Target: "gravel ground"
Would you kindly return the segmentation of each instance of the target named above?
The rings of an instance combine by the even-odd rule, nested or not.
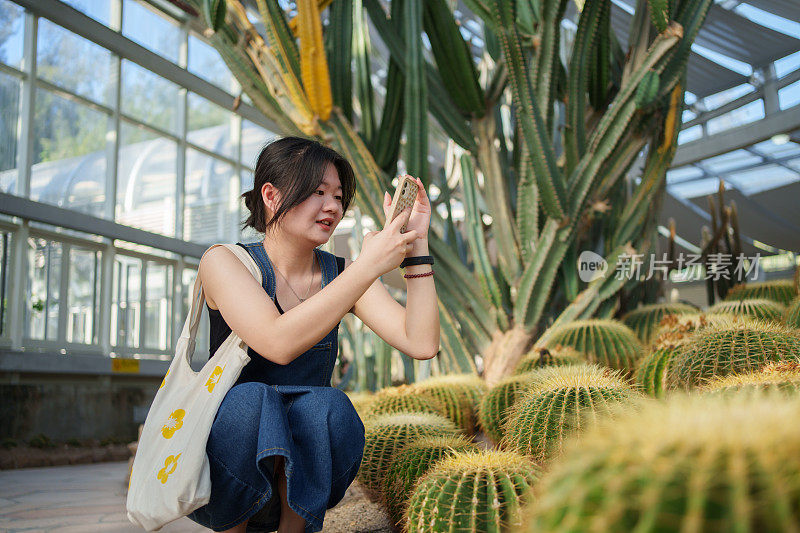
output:
[[[388,515],[382,506],[375,500],[374,496],[362,485],[358,481],[354,481],[348,489],[342,501],[335,507],[326,512],[322,533],[392,533],[393,531]]]

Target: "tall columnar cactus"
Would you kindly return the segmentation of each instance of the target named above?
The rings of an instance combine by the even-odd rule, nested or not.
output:
[[[698,312],[696,308],[687,304],[679,303],[661,303],[642,306],[628,313],[622,317],[622,321],[635,332],[637,336],[645,345],[649,345],[656,334],[662,319],[667,315],[676,315],[694,313]]]
[[[438,399],[430,395],[424,394],[412,386],[406,385],[402,385],[395,387],[388,387],[378,391],[366,409],[366,417],[403,412],[418,412],[447,416],[447,410],[444,404]]]
[[[646,404],[640,411],[627,413],[583,436],[537,484],[533,503],[525,512],[525,525],[512,530],[513,533],[530,533],[544,531],[582,532],[589,531],[699,531],[718,532],[795,531],[800,521],[800,425],[795,423],[800,405],[800,398],[762,397],[708,397],[687,396]]]
[[[520,524],[520,512],[541,473],[541,469],[527,458],[514,452],[497,451],[459,453],[441,461],[418,482],[408,503],[403,523],[404,531],[410,533],[453,531],[468,533],[499,533]]]
[[[732,374],[727,376],[712,378],[700,388],[704,391],[717,394],[744,393],[784,392],[790,394],[800,393],[800,362],[788,361],[787,362],[771,363],[766,365],[758,371],[740,374]]]
[[[785,312],[785,306],[772,300],[764,299],[728,300],[716,303],[708,309],[707,314],[717,314],[719,313],[737,315],[743,315],[751,318],[779,322],[781,321]]]
[[[464,380],[464,376],[439,376],[414,384],[413,388],[424,396],[428,396],[436,400],[444,409],[444,414],[465,431],[470,434],[474,428],[474,412],[475,406],[474,399],[476,390],[473,381],[477,376],[468,377],[469,381]]]
[[[386,473],[384,498],[392,521],[399,526],[412,490],[417,481],[438,462],[457,453],[464,452],[477,452],[479,446],[463,435],[449,436],[420,437],[413,440],[395,453]]]
[[[800,328],[800,295],[788,305],[784,317],[784,322],[789,326],[797,328]]]
[[[514,375],[522,374],[543,368],[553,366],[562,366],[583,363],[585,360],[577,350],[568,346],[557,345],[550,349],[546,348],[536,348],[524,357],[514,372]]]
[[[730,301],[749,299],[766,299],[774,301],[783,305],[788,305],[798,294],[793,280],[776,280],[767,282],[740,284],[731,288],[726,296],[725,300]]]
[[[506,420],[508,410],[536,377],[534,373],[524,373],[526,374],[515,375],[505,378],[489,390],[484,397],[478,409],[478,422],[485,435],[497,444],[503,437],[503,426]]]
[[[370,489],[378,493],[382,491],[386,473],[395,452],[416,438],[428,436],[451,436],[459,434],[459,430],[450,420],[438,415],[422,413],[400,413],[376,416],[365,421],[365,444],[362,461],[357,477]]]
[[[743,321],[713,325],[698,331],[690,338],[688,343],[673,357],[666,369],[666,382],[669,387],[682,388],[694,387],[713,377],[756,371],[771,362],[800,360],[800,331],[776,324],[767,322]]]
[[[540,461],[560,453],[565,439],[594,422],[602,415],[606,414],[614,403],[631,401],[638,396],[623,379],[619,373],[592,364],[548,368],[536,371],[539,376],[509,411],[500,448],[514,450]]]
[[[632,285],[613,276],[584,284],[574,270],[578,250],[594,250],[614,265],[622,253],[646,253],[652,248],[666,172],[674,155],[680,130],[688,55],[712,0],[675,0],[667,3],[637,0],[631,31],[621,43],[612,29],[610,0],[583,2],[574,35],[562,36],[567,1],[466,0],[456,11],[448,0],[408,0],[391,2],[389,14],[379,0],[330,3],[327,28],[319,24],[319,11],[329,4],[303,0],[292,24],[277,0],[259,0],[260,22],[256,27],[241,0],[185,0],[186,13],[215,13],[196,20],[257,108],[276,124],[276,133],[309,135],[339,150],[354,166],[359,192],[355,200],[363,213],[379,223],[383,217],[381,203],[401,157],[411,172],[439,188],[428,244],[437,262],[437,287],[442,333],[441,369],[450,373],[477,371],[473,355],[481,353],[486,380],[491,384],[510,374],[548,324],[608,315],[615,308],[621,290]],[[367,19],[388,51],[384,106],[377,110]],[[428,147],[443,134],[450,140],[444,157],[445,176],[428,166]],[[468,8],[481,23],[482,52],[465,39],[461,19]],[[649,154],[636,180],[624,180],[640,152]],[[453,220],[458,201],[466,213],[462,225]]]
[[[638,360],[643,356],[645,348],[630,328],[620,322],[612,320],[581,320],[566,324],[552,331],[547,341],[547,347],[554,346],[559,344],[572,347],[584,355],[588,362],[601,364],[616,369],[630,372],[634,369]]]

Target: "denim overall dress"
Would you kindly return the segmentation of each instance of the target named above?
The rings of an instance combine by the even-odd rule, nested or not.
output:
[[[284,456],[289,507],[306,520],[306,533],[322,530],[325,511],[339,503],[359,470],[364,447],[364,427],[346,393],[329,385],[338,350],[338,324],[310,349],[285,366],[273,363],[249,349],[251,360],[243,369],[239,378],[222,401],[212,426],[207,445],[207,453],[210,463],[211,493],[209,502],[189,515],[190,519],[215,531],[227,530],[249,518],[247,532],[277,531],[280,515],[280,503],[274,471],[274,456]],[[276,304],[274,271],[261,242],[242,244],[261,269],[263,288]],[[315,249],[324,288],[338,273],[340,268],[334,255]],[[224,339],[230,331],[218,311],[210,310],[212,326],[211,352],[216,351],[215,337]]]

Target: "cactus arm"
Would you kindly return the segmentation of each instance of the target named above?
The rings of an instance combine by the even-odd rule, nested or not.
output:
[[[353,21],[352,2],[336,2],[330,7],[329,25],[325,31],[326,43],[326,49],[330,70],[333,104],[341,108],[344,116],[349,122],[353,123],[352,51]]]
[[[424,28],[431,44],[431,49],[445,88],[452,99],[462,112],[469,115],[482,116],[486,109],[483,96],[470,50],[460,31],[453,14],[444,0],[424,0]]]
[[[300,61],[302,80],[311,107],[314,112],[321,120],[326,121],[330,116],[332,104],[332,98],[329,73],[326,56],[324,50],[321,21],[317,6],[317,0],[297,0],[298,18],[298,30],[301,56]]]
[[[276,55],[284,70],[292,73],[297,79],[301,79],[300,57],[295,38],[287,24],[284,11],[278,4],[277,0],[257,0],[258,9],[264,26],[264,31],[270,48]]]
[[[561,219],[565,216],[566,194],[562,176],[556,164],[556,159],[545,124],[538,106],[527,72],[519,35],[515,26],[513,4],[503,0],[494,0],[490,3],[492,10],[492,14],[499,26],[498,37],[502,47],[511,85],[514,104],[529,152],[536,155],[533,160],[538,187],[544,211],[553,218]]]
[[[402,23],[404,40],[406,44],[405,53],[406,76],[407,80],[404,89],[405,122],[406,140],[404,158],[409,174],[418,177],[425,183],[429,182],[428,160],[428,125],[427,86],[425,72],[425,61],[421,36],[422,32],[423,4],[421,0],[403,0],[403,18]]]
[[[493,220],[493,235],[498,245],[498,264],[509,285],[514,285],[521,271],[519,247],[517,241],[516,228],[508,195],[508,187],[506,175],[502,170],[502,164],[495,144],[497,137],[495,114],[489,111],[483,118],[473,120],[473,125],[475,136],[478,141],[477,158],[483,173],[487,201]],[[465,174],[463,178],[468,179]]]
[[[207,25],[215,32],[219,30],[222,26],[224,24],[226,11],[226,4],[224,0],[201,0],[202,13]]]
[[[687,62],[691,51],[691,47],[704,21],[713,0],[696,0],[694,1],[681,1],[674,19],[683,27],[683,36],[664,68],[661,77],[661,90],[658,97],[665,97],[672,89],[685,75]]]
[[[611,48],[610,3],[609,8],[602,12],[600,17],[597,36],[593,49],[594,57],[590,64],[589,78],[588,82],[589,92],[589,97],[592,107],[598,111],[604,111],[610,82],[611,56]]]
[[[298,31],[298,17],[296,16],[289,20],[288,27],[291,31],[293,35],[296,35]],[[317,0],[317,8],[320,13],[325,10],[328,6],[332,4],[332,0]]]
[[[442,333],[441,340],[444,357],[452,369],[452,373],[477,373],[472,356],[469,351],[459,330],[455,319],[448,309],[447,310],[440,299],[439,302],[439,308],[440,322],[442,326]]]
[[[558,229],[558,221],[548,218],[541,232],[534,251],[523,272],[518,284],[514,307],[514,320],[517,324],[530,322],[526,318],[529,314],[529,309],[537,281],[545,264],[553,249]]]
[[[491,343],[491,334],[496,328],[496,321],[489,316],[487,320],[491,329],[487,329],[477,316],[473,306],[466,302],[453,292],[452,288],[439,280],[437,284],[437,294],[445,307],[450,311],[456,323],[460,324],[460,334],[469,348],[471,353],[480,353]]]
[[[587,81],[590,62],[597,57],[593,52],[593,48],[596,44],[600,21],[603,17],[607,17],[610,10],[610,0],[597,0],[583,4],[584,8],[579,20],[568,71],[567,92],[566,127],[564,132],[565,152],[567,160],[567,170],[573,170],[586,151],[586,120],[585,116]]]
[[[362,5],[362,0],[354,0],[353,9],[354,20],[353,25],[354,38],[353,47],[353,53],[355,61],[356,91],[361,111],[359,132],[364,139],[367,146],[372,147],[374,142],[376,125],[375,119],[373,89],[370,77],[371,72],[370,63],[370,58],[372,54],[368,29]]]
[[[681,29],[676,25],[671,25],[669,30],[656,38],[641,66],[631,76],[627,83],[622,87],[592,135],[586,155],[582,157],[574,172],[575,177],[570,180],[571,187],[569,195],[570,201],[570,216],[577,217],[583,209],[587,194],[603,162],[609,157],[628,127],[631,119],[637,109],[635,94],[640,82],[651,69],[656,70],[659,62],[680,39]]]
[[[449,97],[437,72],[425,62],[426,82],[428,86],[428,106],[432,114],[448,136],[465,149],[472,150],[476,149],[476,144],[468,125],[461,113]],[[386,15],[377,0],[361,0],[376,30],[387,47],[391,55],[406,76],[407,74],[405,60],[405,45],[400,34],[387,20]]]
[[[476,181],[473,170],[471,160],[468,154],[462,154],[461,159],[462,186],[464,193],[464,204],[468,243],[473,255],[475,266],[475,272],[484,291],[485,297],[493,303],[495,308],[502,310],[503,306],[503,297],[488,255],[485,242],[485,236],[483,230],[483,224],[477,200]],[[498,325],[502,331],[508,328],[509,324],[505,315],[502,311],[497,313]]]
[[[442,269],[447,269],[456,281],[460,291],[467,295],[474,301],[476,305],[487,309],[491,307],[490,301],[486,300],[480,290],[475,287],[475,280],[474,276],[453,249],[445,244],[435,233],[429,233],[429,241],[431,252],[436,262],[442,265]]]
[[[494,30],[496,27],[496,22],[492,15],[490,6],[486,1],[480,0],[464,0],[464,4]]]
[[[545,0],[542,9],[542,19],[540,23],[540,44],[537,50],[536,60],[531,71],[531,79],[536,80],[536,88],[538,107],[543,112],[546,131],[553,132],[553,104],[555,97],[555,78],[558,74],[560,59],[559,55],[560,47],[560,28],[568,0]]]
[[[669,20],[669,0],[648,0],[648,11],[652,22],[659,32],[666,30]]]
[[[400,148],[400,143],[405,113],[403,96],[406,83],[405,78],[395,60],[390,60],[387,78],[387,90],[381,117],[380,127],[376,135],[372,152],[377,164],[386,172],[391,175],[395,175]]]
[[[520,252],[523,264],[527,264],[532,250],[538,237],[538,225],[539,197],[529,152],[525,146],[518,148],[522,153],[519,169],[517,201],[516,220],[520,246]]]

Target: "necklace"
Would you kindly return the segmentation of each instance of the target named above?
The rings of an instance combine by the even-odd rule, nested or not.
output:
[[[309,295],[311,289],[313,285],[314,277],[314,262],[312,259],[312,266],[311,270],[312,274],[310,283],[306,292],[303,298],[299,297],[297,293],[295,292],[285,276],[273,265],[273,267],[278,273],[284,281],[290,290],[294,295],[301,303],[307,299]]]

